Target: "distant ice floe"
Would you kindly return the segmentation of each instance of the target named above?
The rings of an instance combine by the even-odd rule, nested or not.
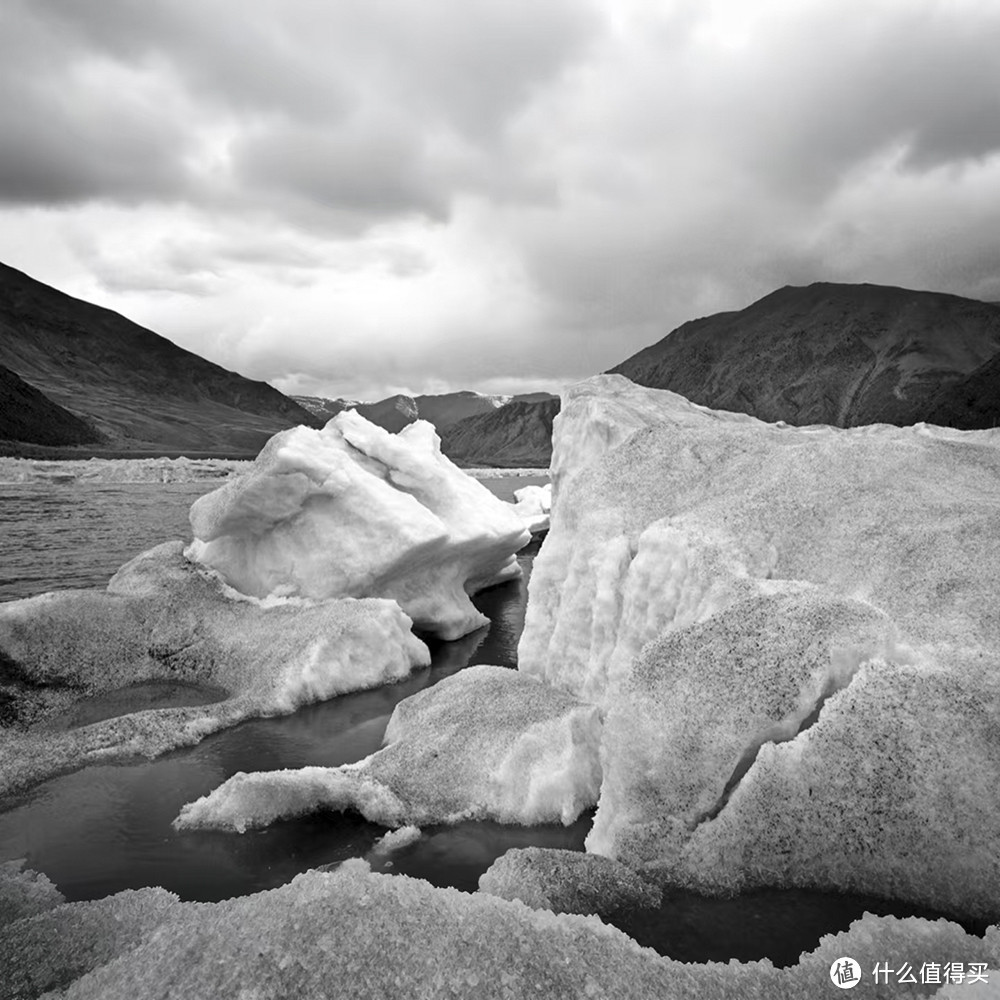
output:
[[[253,464],[251,460],[173,458],[160,457],[112,459],[97,458],[70,460],[50,460],[0,456],[0,484],[39,483],[178,483],[224,479],[247,472]],[[466,474],[475,479],[519,478],[548,475],[548,469],[530,468],[498,468],[464,469]]]
[[[552,499],[552,483],[539,486],[535,485],[523,487],[514,491],[515,502],[513,506],[516,513],[521,517],[529,531],[534,535],[548,530],[550,522],[550,515]]]
[[[637,387],[620,376],[601,376],[569,389],[556,422],[553,461],[556,498],[550,532],[533,565],[519,670],[603,708],[602,793],[587,849],[622,861],[663,884],[727,893],[763,886],[803,886],[883,895],[967,916],[1000,917],[1000,743],[995,736],[1000,707],[1000,433],[925,427],[795,428],[699,407],[673,393]]]
[[[549,468],[515,468],[493,467],[478,467],[461,470],[474,479],[494,479],[511,477],[516,478],[549,476]]]
[[[37,483],[179,483],[223,479],[245,472],[253,464],[248,461],[219,459],[157,458],[128,459],[46,460],[6,457],[0,457],[0,484]]]
[[[513,509],[443,456],[433,425],[419,420],[393,435],[353,411],[344,411],[319,430],[299,426],[272,437],[247,473],[195,502],[190,513],[195,539],[187,551],[189,558],[218,572],[235,590],[261,598],[271,595],[326,599],[337,597],[380,597],[395,600],[420,629],[454,640],[488,622],[472,605],[468,594],[521,574],[515,554],[531,537]]]

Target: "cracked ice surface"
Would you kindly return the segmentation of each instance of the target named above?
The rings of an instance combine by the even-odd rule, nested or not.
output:
[[[521,574],[514,554],[531,539],[520,516],[441,454],[439,440],[431,424],[419,420],[393,435],[352,411],[344,411],[319,431],[300,426],[277,434],[266,444],[249,472],[195,502],[190,513],[195,538],[187,555],[216,571],[239,592],[261,598],[273,595],[324,599],[334,597],[382,597],[395,600],[420,628],[453,640],[487,623],[487,619],[473,607],[468,594]]]
[[[568,389],[555,432],[553,468],[557,496],[549,535],[534,563],[519,670],[601,705],[606,713],[601,800],[587,848],[646,870],[660,880],[724,893],[758,885],[801,886],[871,892],[993,919],[1000,911],[1000,738],[1000,613],[1000,431],[961,432],[932,427],[793,428],[699,407],[672,393],[636,387],[619,376],[601,376]]]

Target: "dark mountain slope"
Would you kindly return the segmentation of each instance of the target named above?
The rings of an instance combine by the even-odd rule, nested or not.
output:
[[[548,467],[551,457],[552,422],[560,407],[560,399],[555,397],[539,402],[512,402],[491,412],[469,417],[441,430],[442,451],[455,462],[467,466],[483,465],[512,468],[519,467]]]
[[[963,398],[984,389],[981,379],[969,381],[977,370],[996,371],[983,367],[1000,353],[1000,309],[996,305],[944,294],[873,285],[817,284],[782,288],[741,311],[724,313],[686,323],[658,342],[611,369],[640,384],[673,390],[700,404],[799,425],[817,423],[851,426],[881,422],[905,425],[931,419],[931,413],[966,422],[954,426],[993,426],[1000,416],[996,402],[969,400],[960,405],[951,398],[953,391]]]
[[[307,411],[266,383],[252,381],[203,359],[114,312],[71,297],[6,266],[0,264],[0,361],[55,402],[92,422],[110,445],[120,450],[183,449],[230,454],[255,452],[272,433],[294,424],[317,422]]]
[[[75,445],[100,442],[100,435],[86,421],[54,403],[38,390],[21,379],[6,367],[0,366],[0,440],[24,442],[49,446]]]
[[[964,378],[948,385],[932,397],[926,419],[929,423],[966,429],[993,427],[1000,426],[1000,354],[997,354]]]
[[[416,396],[415,401],[420,419],[427,420],[435,425],[439,432],[444,428],[459,421],[473,416],[491,413],[508,401],[510,397],[490,396],[467,390],[444,394]]]

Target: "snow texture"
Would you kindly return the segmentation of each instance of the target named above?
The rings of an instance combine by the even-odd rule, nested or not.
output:
[[[189,563],[182,554],[182,541],[160,544],[120,568],[105,590],[63,591],[0,604],[0,653],[8,662],[7,670],[34,697],[41,691],[56,709],[85,696],[152,680],[188,681],[221,689],[224,700],[201,706],[144,711],[57,734],[36,726],[22,733],[8,731],[0,746],[0,790],[25,784],[80,764],[138,754],[153,756],[175,747],[194,744],[208,734],[247,718],[290,713],[301,705],[399,680],[431,661],[426,645],[412,634],[410,620],[393,601],[348,599],[324,601],[278,600],[263,602],[237,595],[212,574]]]
[[[7,925],[17,920],[24,919],[54,908],[66,901],[53,883],[43,874],[24,867],[24,859],[0,863],[0,932]]]
[[[761,998],[809,1000],[834,992],[828,975],[833,962],[846,954],[858,960],[866,977],[850,994],[868,1000],[914,996],[896,984],[874,986],[869,971],[879,962],[897,970],[906,963],[964,963],[1000,967],[1000,930],[991,927],[984,939],[967,934],[953,922],[866,916],[844,933],[828,936],[791,968],[775,969],[770,962],[689,964],[662,958],[593,916],[559,915],[481,893],[468,894],[407,877],[373,874],[362,861],[349,861],[334,872],[307,872],[281,888],[213,904],[185,903],[160,889],[129,891],[91,903],[70,903],[11,925],[0,941],[1,995],[28,999],[54,989],[66,1000],[162,1000],[179,997],[304,998],[432,998],[577,1000],[581,998],[626,997],[642,1000],[746,1000]],[[972,987],[941,995],[976,998]]]
[[[470,602],[468,594],[521,574],[514,554],[531,538],[519,517],[504,503],[442,455],[433,425],[419,420],[393,435],[350,410],[337,415],[321,431],[299,426],[277,434],[264,447],[249,472],[196,501],[190,512],[195,539],[187,555],[216,571],[239,592],[262,598],[272,595],[323,599],[335,597],[382,597],[397,601],[417,627],[447,639],[457,638],[488,623]]]
[[[241,831],[321,808],[356,810],[368,819],[390,827],[419,826],[478,818],[527,825],[556,822],[568,825],[596,801],[601,779],[598,755],[601,723],[597,709],[511,670],[493,666],[470,667],[397,704],[387,727],[384,748],[356,764],[235,775],[208,795],[184,807],[175,823],[178,828],[219,827]]]
[[[571,388],[564,396],[553,452],[559,462],[552,528],[533,565],[519,670],[601,706],[606,713],[601,800],[587,850],[615,857],[661,882],[726,893],[768,884],[868,892],[992,920],[1000,913],[1000,748],[995,721],[1000,713],[1000,431],[962,432],[933,427],[793,428],[699,407],[672,393],[638,388],[619,376],[603,376]]]
[[[520,488],[514,491],[515,501],[513,505],[515,511],[522,519],[525,525],[532,534],[537,534],[547,531],[549,527],[552,496],[552,483],[540,486],[532,485]]]
[[[660,905],[662,891],[645,881],[625,865],[602,856],[574,851],[530,847],[522,849],[511,849],[495,861],[479,879],[479,891],[510,900],[519,900],[533,908],[550,910],[557,913],[568,913],[610,915],[623,908],[654,908]]]

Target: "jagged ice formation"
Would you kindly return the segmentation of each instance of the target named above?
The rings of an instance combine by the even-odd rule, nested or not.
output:
[[[487,619],[473,607],[468,594],[521,574],[514,555],[531,536],[513,510],[443,456],[433,425],[419,420],[393,435],[350,410],[337,415],[321,431],[300,426],[271,437],[248,473],[196,501],[190,513],[195,539],[187,551],[189,557],[215,570],[236,589],[252,596],[385,597],[396,601],[419,628],[453,640],[485,624]]]

